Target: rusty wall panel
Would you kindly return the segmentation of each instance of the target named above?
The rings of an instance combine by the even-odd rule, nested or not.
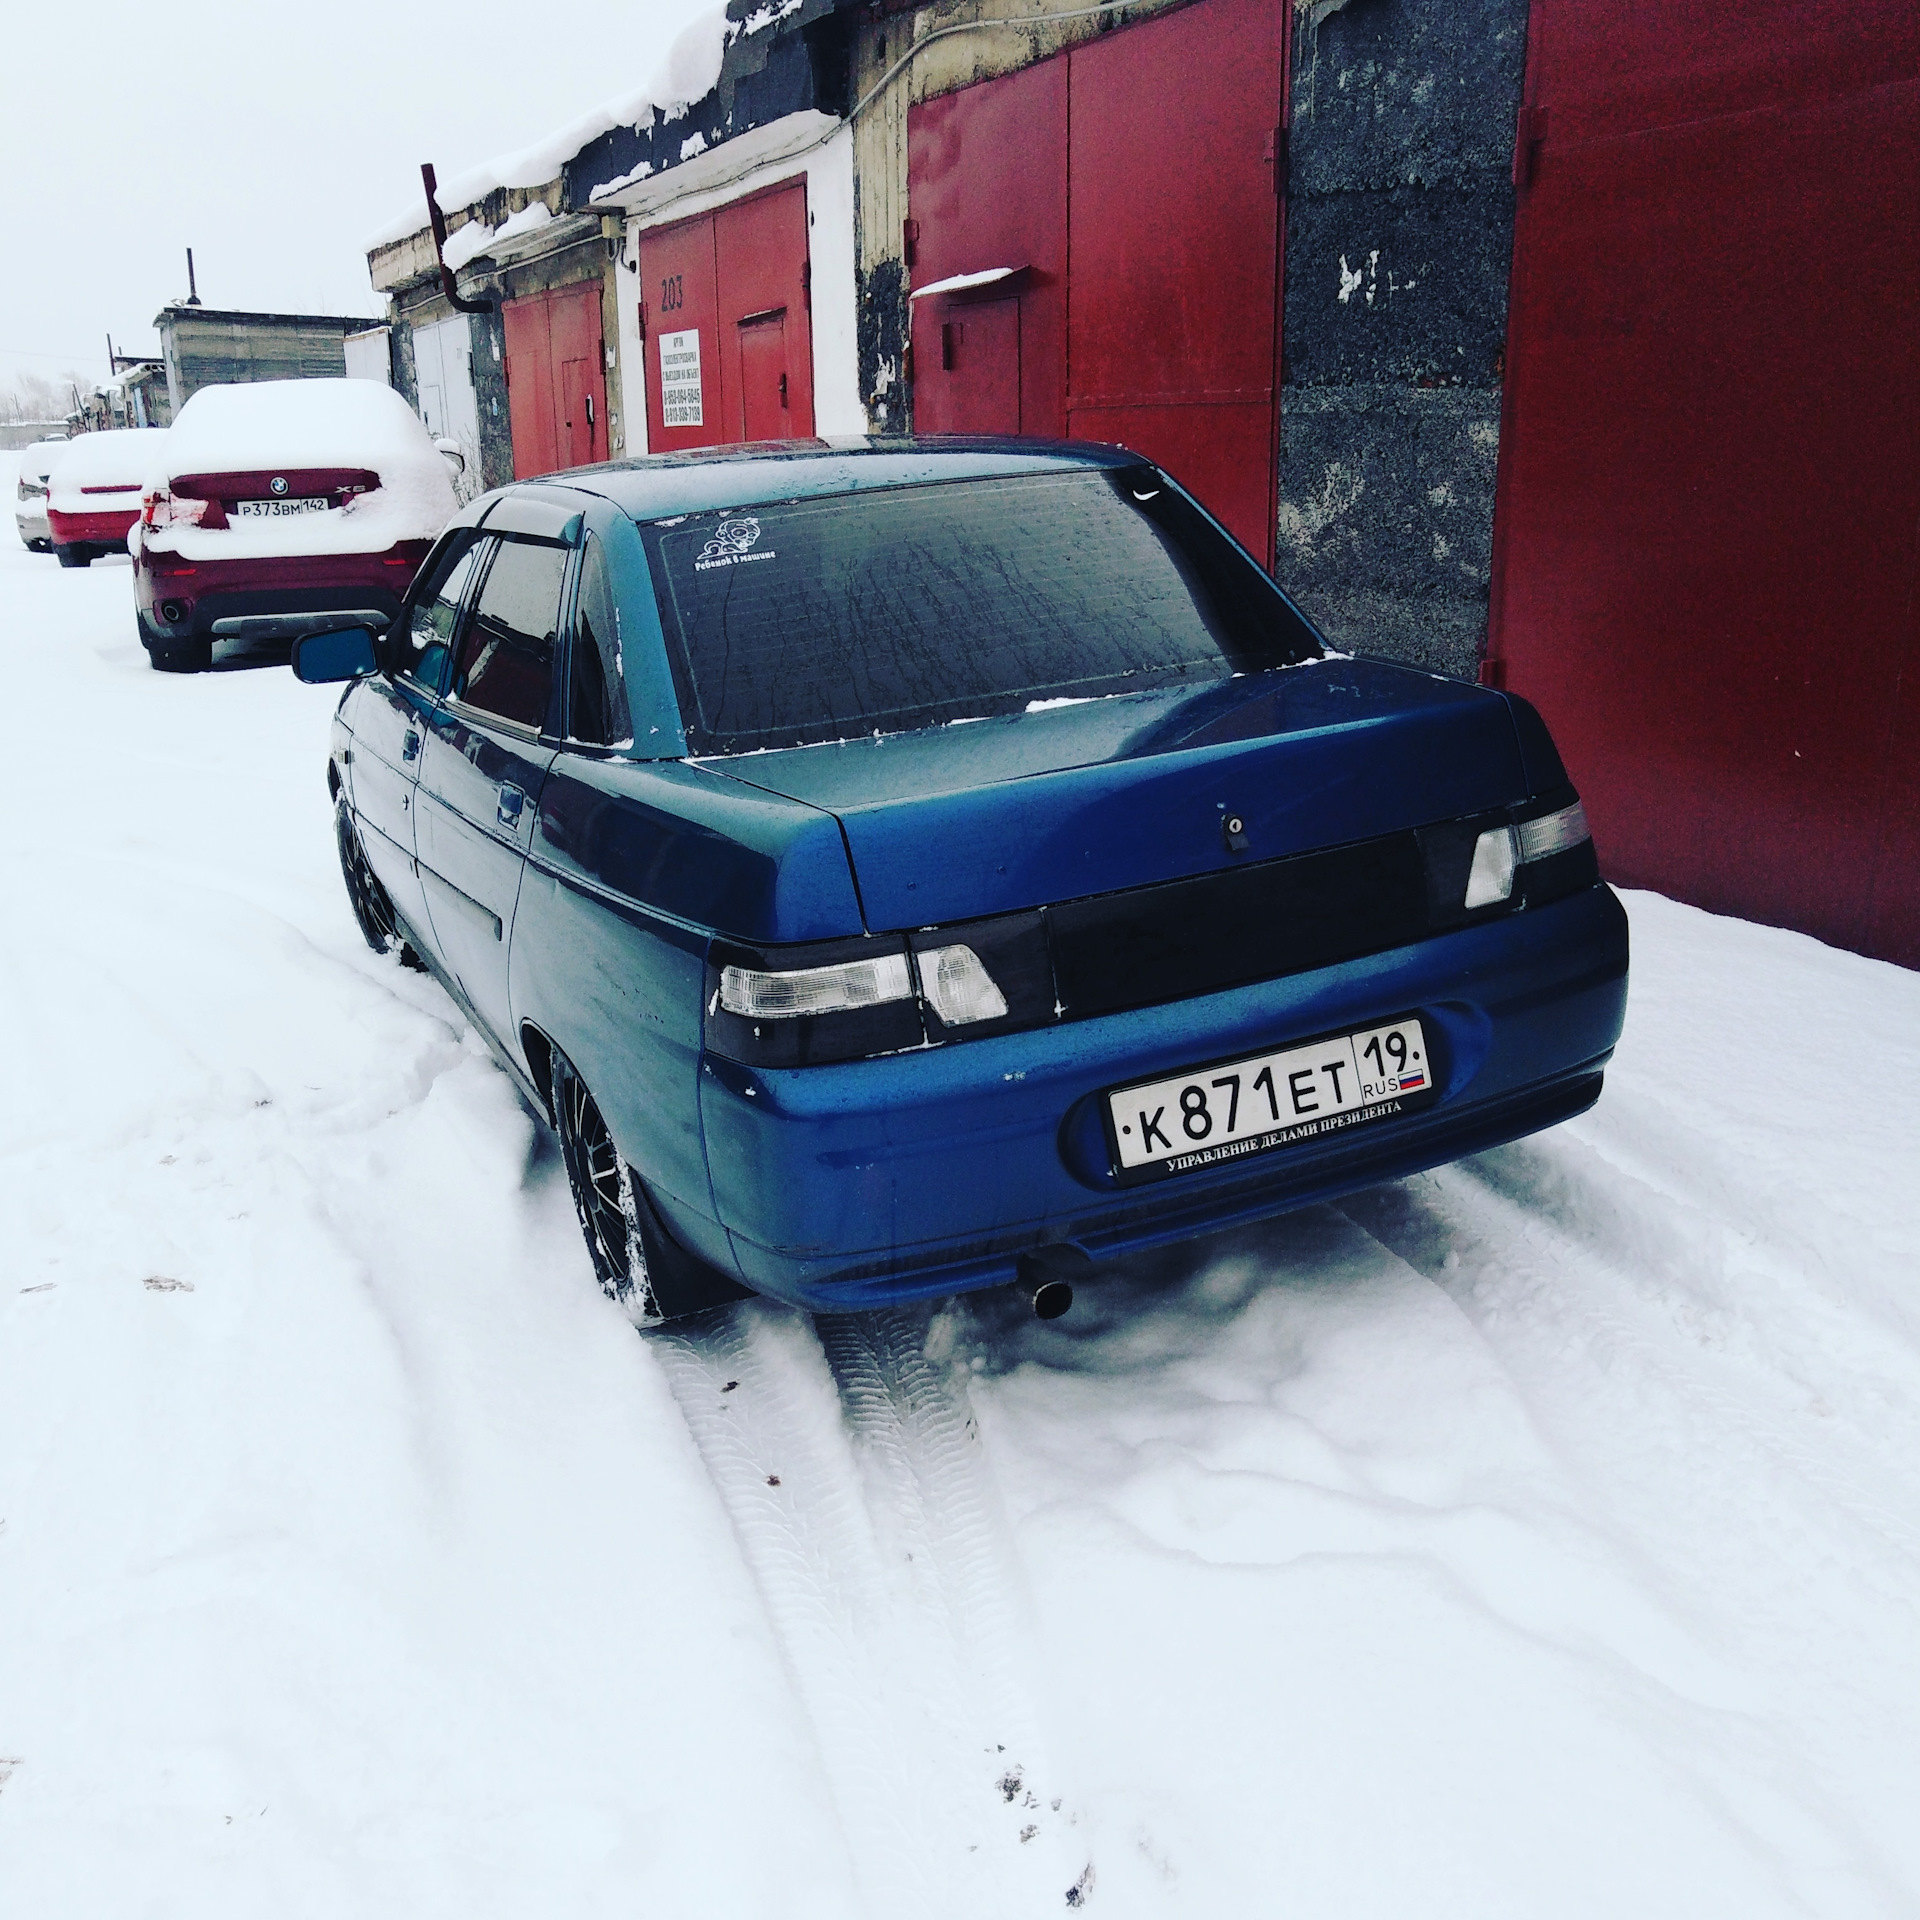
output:
[[[588,464],[608,458],[601,282],[595,281],[548,292],[552,376],[555,382],[555,417],[560,465],[568,467]]]
[[[1000,431],[1119,440],[1164,463],[1265,562],[1272,554],[1279,206],[1274,137],[1282,114],[1285,16],[1280,0],[1198,0],[1198,4],[1086,38],[1065,55],[916,104],[907,119],[914,286],[993,268],[1016,269],[1016,280],[913,302],[913,422],[919,431]]]
[[[530,294],[504,303],[501,311],[504,328],[514,479],[533,477],[608,457],[600,282],[596,280]]]
[[[1272,560],[1275,340],[1279,278],[1275,135],[1282,115],[1284,11],[1274,0],[1202,0],[1200,4],[1088,42],[1070,53],[1068,427],[1075,437],[1117,439],[1166,465],[1267,565]]]
[[[718,308],[712,215],[705,215],[642,233],[639,244],[640,281],[645,317],[643,344],[649,450],[670,453],[715,444],[726,438],[718,334]],[[699,341],[699,420],[666,424],[663,356],[673,334],[694,333]],[[675,394],[693,392],[672,382]]]
[[[997,293],[922,298],[913,303],[914,424],[920,432],[1008,432],[1059,438],[1067,431],[1067,58],[1063,56],[916,106],[908,113],[910,203],[917,228],[912,284],[922,288],[953,276],[1005,266],[1021,270],[1012,318],[969,311]]]
[[[725,440],[810,437],[814,430],[808,264],[807,196],[804,181],[795,181],[720,208],[713,217],[717,299],[716,325],[722,376],[721,406]],[[752,331],[752,342],[743,339],[743,326]]]
[[[645,232],[640,239],[640,279],[646,307],[646,390],[650,449],[660,452],[736,443],[746,438],[807,437],[814,431],[806,190],[797,180],[744,198],[708,214]],[[664,417],[662,345],[672,334],[697,333],[700,353],[700,421],[667,426]],[[743,322],[754,336],[743,345]]]
[[[1508,684],[1542,706],[1588,799],[1605,868],[1614,878],[1920,963],[1920,869],[1902,711],[1912,712],[1916,674],[1916,528],[1920,526],[1920,297],[1920,14],[1902,0],[1862,0],[1845,10],[1759,2],[1643,10],[1624,0],[1545,0],[1535,7],[1501,477],[1493,646]]]
[[[505,302],[501,310],[505,338],[507,387],[513,456],[513,477],[517,479],[554,471],[564,464],[560,451],[551,368],[551,338],[547,295],[539,293]]]

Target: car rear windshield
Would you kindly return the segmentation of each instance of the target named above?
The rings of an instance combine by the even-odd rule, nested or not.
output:
[[[1031,704],[1207,682],[1302,661],[1321,651],[1310,629],[1266,575],[1149,467],[939,483],[688,516],[644,526],[690,750],[723,754],[898,731],[1023,710]]]

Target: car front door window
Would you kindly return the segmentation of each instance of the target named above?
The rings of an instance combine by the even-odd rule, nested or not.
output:
[[[557,628],[570,551],[560,547],[508,539],[502,542],[482,583],[472,618],[459,641],[451,694],[457,701],[516,726],[538,731],[545,725],[552,685]]]
[[[460,611],[489,542],[475,541],[453,556],[443,567],[440,580],[410,601],[396,667],[398,672],[435,697],[445,689],[447,667],[452,655]]]

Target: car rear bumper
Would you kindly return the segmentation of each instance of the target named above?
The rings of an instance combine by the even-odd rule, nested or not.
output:
[[[403,596],[432,542],[409,540],[381,552],[184,561],[164,551],[143,550],[136,558],[135,594],[142,623],[150,633],[160,637],[209,636],[217,620],[234,617],[377,608],[389,618],[398,611]]]
[[[16,506],[15,513],[16,527],[21,541],[30,547],[50,541],[51,535],[44,503],[30,504],[23,503]]]
[[[1549,906],[1354,962],[1214,995],[1045,1029],[840,1065],[778,1071],[746,1068],[708,1055],[702,1062],[702,1120],[717,1209],[741,1278],[756,1289],[817,1310],[848,1310],[1011,1281],[1021,1254],[1045,1242],[1072,1241],[1105,1258],[1282,1212],[1454,1159],[1553,1124],[1593,1104],[1624,1016],[1627,970],[1626,916],[1602,884]],[[1104,1089],[1413,1012],[1422,1016],[1433,1044],[1441,1098],[1427,1110],[1141,1186],[1123,1186],[1112,1171],[1100,1105]]]
[[[113,548],[124,548],[127,536],[139,514],[137,509],[118,509],[90,512],[69,512],[48,508],[46,515],[48,537],[58,545],[96,545]]]

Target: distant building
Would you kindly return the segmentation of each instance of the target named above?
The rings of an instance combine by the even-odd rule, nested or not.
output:
[[[16,451],[42,440],[68,438],[68,423],[64,420],[17,420],[13,421],[0,421],[0,451]]]
[[[169,407],[175,415],[193,393],[207,385],[305,378],[347,377],[346,339],[369,330],[367,317],[264,313],[218,310],[176,301],[163,309],[153,322],[160,335]]]
[[[866,432],[858,380],[852,142],[846,122],[850,34],[843,0],[729,0],[726,16],[688,29],[706,47],[660,80],[661,99],[645,91],[562,130],[544,145],[440,186],[448,234],[443,258],[425,214],[398,220],[368,252],[371,284],[389,299],[395,383],[436,435],[456,439],[467,458],[466,490],[614,457],[736,440]],[[649,368],[666,351],[667,388]]]
[[[170,425],[172,416],[163,362],[115,355],[115,375],[86,394],[64,424],[72,432],[162,427]]]

